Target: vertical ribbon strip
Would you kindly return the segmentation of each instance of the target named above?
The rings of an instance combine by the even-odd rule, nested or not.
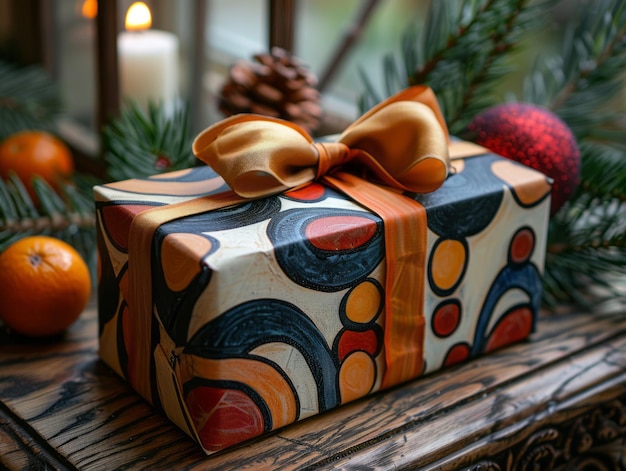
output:
[[[386,388],[416,377],[422,373],[424,365],[423,352],[425,322],[423,312],[424,288],[424,271],[427,247],[426,212],[423,206],[414,200],[344,172],[338,172],[323,178],[323,182],[339,190],[382,218],[384,226],[385,254],[384,347],[386,366],[381,387]]]

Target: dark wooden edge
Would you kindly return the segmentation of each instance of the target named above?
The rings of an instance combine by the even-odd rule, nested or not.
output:
[[[279,47],[289,52],[294,53],[294,40],[295,20],[296,4],[295,0],[269,0],[269,47]]]
[[[16,454],[19,461],[21,461],[22,469],[59,470],[75,470],[76,468],[53,447],[26,422],[22,420],[0,401],[0,440],[6,448],[10,443],[13,450],[11,453]],[[5,458],[8,458],[9,451],[5,450],[2,454]],[[2,460],[0,460],[0,470],[2,467]]]
[[[98,2],[98,14],[96,19],[97,31],[96,51],[97,67],[97,88],[98,92],[97,99],[98,112],[97,121],[97,132],[110,119],[119,115],[120,107],[120,99],[118,65],[117,48],[118,24],[117,1]]]

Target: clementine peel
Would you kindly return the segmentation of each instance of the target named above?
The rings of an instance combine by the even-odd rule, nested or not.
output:
[[[49,133],[37,130],[28,130],[13,134],[0,143],[0,175],[6,179],[12,170],[24,184],[31,197],[35,197],[32,181],[34,176],[38,175],[54,188],[58,189],[58,181],[71,175],[73,171],[73,158],[70,150],[61,140]]]
[[[91,293],[91,282],[89,270],[81,256],[72,246],[56,238],[45,236],[30,236],[21,239],[11,245],[0,254],[0,319],[11,329],[18,333],[33,337],[42,337],[56,335],[66,330],[80,315],[87,303]]]

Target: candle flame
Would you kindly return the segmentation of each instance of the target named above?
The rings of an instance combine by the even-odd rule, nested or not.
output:
[[[90,19],[94,19],[97,15],[98,5],[97,0],[85,0],[82,5],[81,9],[81,13],[84,18]]]
[[[125,26],[128,31],[133,31],[144,30],[150,28],[152,22],[150,10],[146,4],[142,2],[135,2],[128,9],[125,20]]]

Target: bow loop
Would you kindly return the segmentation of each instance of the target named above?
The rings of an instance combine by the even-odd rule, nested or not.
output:
[[[366,113],[345,130],[336,143],[315,143],[303,129],[293,123],[260,115],[237,115],[226,119],[200,133],[193,144],[194,154],[213,168],[238,195],[253,198],[282,192],[305,184],[352,160],[367,168],[376,180],[402,190],[420,193],[434,191],[443,183],[447,175],[449,165],[447,128],[434,94],[430,88],[423,86],[413,86],[384,101]]]
[[[388,185],[412,192],[423,193],[434,191],[441,185],[447,176],[449,162],[446,130],[438,122],[435,112],[428,106],[422,103],[410,101],[395,101],[375,110],[348,128],[338,140],[345,144],[356,153],[355,159],[370,169],[376,177]]]
[[[257,115],[237,115],[222,121],[202,132],[193,143],[193,151],[196,156],[214,169],[238,195],[248,198],[252,198],[282,192],[313,180],[316,175],[316,168],[319,156],[310,136],[296,125],[278,119]]]

